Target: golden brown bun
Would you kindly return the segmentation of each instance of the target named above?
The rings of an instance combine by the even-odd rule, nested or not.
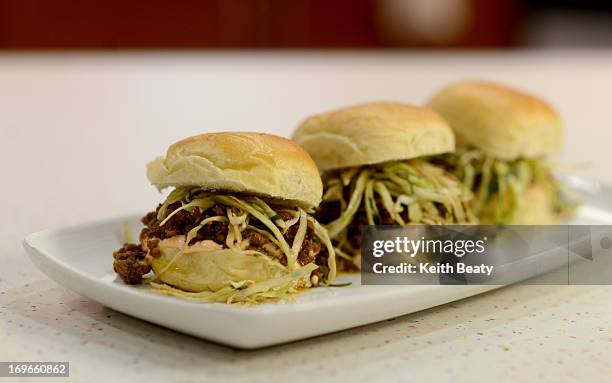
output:
[[[535,158],[544,156],[561,149],[563,134],[563,127],[560,118],[548,104],[535,97],[501,85],[483,82],[463,82],[448,86],[434,95],[429,101],[427,105],[445,117],[457,135],[457,146],[473,145],[491,156],[504,160],[513,160],[519,158]]]
[[[285,268],[278,262],[268,257],[263,257],[248,255],[228,249],[214,249],[217,245],[197,249],[196,246],[191,246],[182,251],[182,255],[177,258],[177,254],[181,251],[181,247],[166,247],[160,246],[159,256],[149,258],[153,270],[158,278],[163,282],[183,290],[193,292],[216,291],[228,285],[230,281],[239,281],[248,280],[256,282],[260,282],[279,277],[286,273]],[[184,242],[184,237],[180,235],[181,239],[176,242]],[[160,241],[161,245],[169,239]],[[176,240],[176,236],[169,240]]]
[[[147,176],[151,183],[160,189],[170,186],[200,186],[206,189],[232,192],[256,194],[280,200],[289,201],[307,209],[318,205],[322,195],[322,184],[317,167],[309,155],[294,142],[284,138],[267,134],[243,132],[223,132],[205,134],[184,139],[170,146],[165,158],[159,157],[147,165]]]
[[[376,102],[354,106],[313,116],[302,122],[294,133],[293,139],[309,152],[321,170],[325,170],[379,163],[388,161],[408,159],[454,151],[454,136],[448,124],[437,114],[429,109],[405,104]]]

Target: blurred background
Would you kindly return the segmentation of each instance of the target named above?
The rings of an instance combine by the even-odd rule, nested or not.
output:
[[[387,48],[565,46],[609,46],[612,42],[612,1],[602,0],[309,0],[159,0],[137,1],[111,0],[0,0],[0,48],[5,49],[222,48]]]
[[[566,143],[558,161],[575,173],[611,182],[609,143],[612,138],[612,1],[580,0],[163,0],[134,1],[118,0],[0,0],[0,162],[5,183],[21,187],[0,189],[0,197],[7,201],[30,201],[27,205],[13,204],[5,209],[4,229],[0,229],[0,243],[13,241],[31,231],[133,212],[145,212],[161,198],[143,174],[146,162],[165,152],[169,144],[187,136],[213,131],[251,130],[289,136],[302,119],[311,114],[361,102],[384,100],[423,104],[432,93],[451,82],[466,79],[480,79],[504,83],[543,97],[558,110],[566,124]]]

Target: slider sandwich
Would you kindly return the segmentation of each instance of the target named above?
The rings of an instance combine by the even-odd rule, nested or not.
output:
[[[138,244],[126,244],[114,253],[114,269],[126,284],[148,283],[158,292],[194,300],[251,303],[280,299],[297,290],[332,282],[336,273],[335,252],[325,230],[310,214],[321,200],[322,184],[318,170],[309,155],[292,141],[268,134],[224,132],[199,135],[182,140],[170,146],[165,157],[160,157],[147,165],[147,177],[159,189],[173,188],[164,202],[142,218],[143,225]]]
[[[553,174],[546,160],[549,155],[561,148],[563,136],[562,122],[556,112],[542,100],[501,85],[481,82],[464,82],[449,86],[434,95],[428,103],[429,107],[441,114],[450,124],[457,138],[457,151],[441,157],[440,163],[453,173],[472,190],[475,196],[470,205],[482,223],[501,224],[545,224],[557,222],[570,213],[575,204]]]
[[[315,215],[320,222],[325,224],[336,250],[341,270],[359,269],[362,225],[458,224],[476,223],[476,220],[469,207],[471,192],[452,175],[430,161],[431,156],[454,151],[455,143],[452,131],[444,119],[431,110],[409,105],[394,103],[369,103],[313,116],[305,120],[294,133],[293,139],[310,154],[323,174],[324,186],[323,200]]]

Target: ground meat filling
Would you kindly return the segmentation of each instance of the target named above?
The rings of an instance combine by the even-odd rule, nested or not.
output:
[[[308,225],[304,240],[299,254],[297,260],[300,265],[303,266],[314,261],[317,255],[321,250],[321,242],[315,237],[313,228]],[[298,222],[290,227],[284,235],[287,242],[290,246],[293,242],[299,226]],[[279,215],[285,220],[292,218],[285,212],[280,212]]]
[[[365,207],[361,205],[347,228],[347,238],[351,246],[355,249],[360,249],[363,234],[360,226],[367,226],[368,224],[367,216],[365,211]],[[341,216],[341,206],[339,201],[323,201],[315,214],[316,219],[323,224],[328,224]],[[383,225],[392,225],[396,224],[392,218],[384,208],[380,200],[376,199],[377,206],[379,211],[381,221],[376,223]],[[409,221],[408,213],[405,209],[400,216],[407,222]]]
[[[141,241],[145,238],[153,238],[164,239],[179,235],[185,235],[203,220],[213,216],[225,216],[225,209],[219,206],[215,206],[203,212],[198,208],[195,208],[192,213],[182,210],[177,213],[162,226],[159,225],[160,223],[157,218],[157,213],[161,205],[159,205],[155,212],[150,212],[143,217],[141,221],[146,226],[141,233]],[[212,240],[220,244],[224,244],[228,231],[228,224],[223,222],[211,222],[198,231],[198,235],[189,243],[192,244],[204,240]],[[168,214],[181,206],[181,202],[177,202],[168,206]]]
[[[114,262],[113,263],[113,267],[115,271],[122,279],[127,284],[137,284],[142,282],[142,276],[150,272],[151,268],[149,264],[146,260],[146,253],[140,245],[126,243],[123,247],[113,253]]]
[[[215,216],[226,216],[226,209],[217,205],[202,212],[198,207],[191,212],[182,209],[161,226],[157,217],[157,213],[161,205],[155,211],[149,212],[141,220],[145,227],[140,234],[140,240],[143,246],[131,244],[127,244],[119,250],[114,253],[114,269],[126,283],[131,284],[141,283],[143,274],[148,273],[151,269],[145,258],[147,251],[153,258],[160,254],[157,244],[161,240],[178,235],[185,235],[192,229],[200,224],[202,220]],[[285,265],[287,261],[282,250],[272,241],[264,235],[252,229],[247,228],[242,233],[243,239],[248,241],[247,249],[256,250],[275,258]],[[302,266],[314,262],[320,264],[321,259],[317,259],[317,255],[326,251],[314,233],[313,227],[308,226],[306,233],[297,261]],[[224,222],[210,222],[199,230],[197,236],[189,244],[205,240],[211,240],[225,247],[226,238],[228,233],[228,224]],[[291,247],[299,226],[299,222],[290,227],[283,236]],[[253,218],[250,224],[259,229],[268,230],[263,224]],[[278,214],[285,220],[292,219],[292,214],[282,211]],[[168,214],[181,206],[180,202],[168,206]]]

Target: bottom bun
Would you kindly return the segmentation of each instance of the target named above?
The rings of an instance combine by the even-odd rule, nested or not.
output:
[[[200,245],[192,246],[182,250],[178,247],[165,246],[164,241],[160,241],[158,257],[151,257],[150,263],[153,270],[158,279],[167,284],[188,292],[202,292],[206,291],[215,292],[227,286],[230,282],[251,281],[257,283],[280,277],[286,274],[286,268],[277,261],[265,256],[245,254],[231,249],[222,249],[216,245],[207,250]]]

